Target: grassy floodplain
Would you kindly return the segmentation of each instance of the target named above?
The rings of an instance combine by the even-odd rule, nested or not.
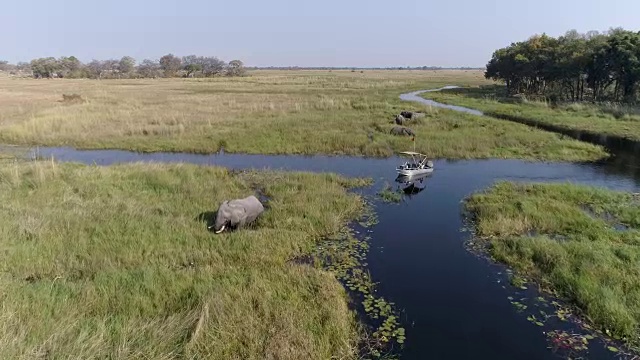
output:
[[[561,137],[555,134],[504,121],[485,119],[401,101],[397,95],[408,91],[433,88],[454,84],[466,86],[488,84],[480,71],[256,71],[243,78],[113,80],[85,80],[58,79],[44,80],[0,78],[0,143],[35,145],[68,145],[84,148],[115,148],[142,151],[159,151],[216,152],[222,147],[228,152],[271,154],[333,154],[387,156],[414,146],[408,138],[389,135],[393,115],[405,109],[424,111],[428,115],[422,122],[410,126],[417,132],[416,149],[436,158],[518,158],[545,160],[593,160],[606,155],[602,148]],[[63,94],[79,94],[85,102],[62,102]]]
[[[181,165],[135,164],[101,167],[47,162],[16,162],[0,159],[0,235],[3,254],[0,276],[3,310],[0,316],[0,359],[65,358],[121,358],[310,359],[355,359],[360,333],[353,312],[348,309],[345,291],[332,273],[290,261],[294,257],[310,253],[318,240],[337,232],[362,211],[363,200],[345,189],[367,183],[360,179],[347,179],[329,174],[262,172],[232,173],[222,168]],[[216,236],[206,231],[206,225],[197,218],[205,211],[215,211],[220,200],[250,195],[258,187],[271,199],[258,228]]]
[[[552,125],[563,129],[589,132],[609,136],[614,136],[634,141],[640,141],[640,108],[627,105],[608,103],[599,104],[579,103],[566,103],[555,106],[543,101],[528,101],[524,99],[506,98],[504,87],[496,86],[487,86],[480,88],[447,89],[440,92],[423,94],[425,98],[448,104],[457,105],[477,109],[491,116],[516,118],[543,125]]]
[[[265,359],[355,359],[362,333],[335,274],[289,260],[312,253],[320,239],[330,239],[363,210],[363,200],[345,189],[365,182],[329,175],[265,172],[235,174],[223,169],[183,165],[136,164],[102,167],[42,162],[3,161],[0,170],[0,230],[5,256],[2,273],[4,310],[0,324],[0,358],[72,357]],[[420,123],[410,125],[417,133],[415,149],[438,158],[521,158],[535,160],[595,160],[607,155],[602,148],[511,122],[456,113],[398,100],[401,93],[453,84],[472,85],[487,84],[479,71],[257,71],[243,78],[111,80],[44,80],[0,78],[0,143],[159,151],[213,152],[218,151],[271,154],[337,154],[385,156],[412,146],[410,139],[389,136],[392,116],[405,109],[423,111],[428,115]],[[217,236],[208,233],[197,215],[214,210],[222,199],[245,196],[258,187],[270,197],[270,208],[256,229]],[[63,94],[79,94],[83,100],[63,102]]]
[[[640,343],[640,251],[640,200],[637,195],[590,187],[567,184],[521,184],[501,182],[484,192],[473,195],[466,201],[466,206],[475,221],[477,235],[490,241],[490,253],[496,260],[506,263],[525,275],[536,279],[545,287],[554,291],[574,304],[580,312],[603,332],[625,340],[631,345],[637,347]]]

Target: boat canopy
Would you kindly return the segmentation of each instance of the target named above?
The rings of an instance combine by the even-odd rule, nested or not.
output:
[[[427,155],[415,152],[405,151],[407,152],[399,152],[399,154],[414,156],[420,156],[427,157]]]

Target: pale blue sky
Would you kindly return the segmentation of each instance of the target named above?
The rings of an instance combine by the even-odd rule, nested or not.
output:
[[[324,0],[320,1],[296,0],[177,1],[173,0],[140,1],[132,0],[91,1],[87,0],[5,0],[0,6],[0,58],[13,62],[30,60],[35,57],[73,55],[86,62],[92,59],[118,58],[128,54],[140,61],[144,58],[157,58],[169,52],[182,56],[190,54],[217,56],[226,61],[237,58],[252,66],[423,66],[484,66],[495,49],[543,32],[556,36],[574,28],[581,32],[619,27],[640,31],[640,0],[543,0],[527,1],[505,0],[442,0],[434,1],[405,0],[383,1]]]

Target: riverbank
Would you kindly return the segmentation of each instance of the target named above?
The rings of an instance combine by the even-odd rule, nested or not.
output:
[[[55,357],[107,357],[112,356],[165,358],[179,355],[189,357],[262,359],[266,358],[355,359],[361,334],[342,287],[331,273],[293,262],[292,258],[311,253],[318,241],[338,232],[362,211],[363,199],[345,188],[363,185],[365,181],[324,174],[269,172],[232,173],[222,168],[181,165],[137,164],[102,167],[46,162],[5,162],[0,172],[0,228],[5,256],[1,266],[4,309],[0,329],[0,358],[17,358],[40,353]],[[215,210],[220,200],[253,194],[256,188],[269,197],[268,208],[256,229],[214,236],[200,218]]]
[[[435,72],[399,71],[366,71],[362,73],[343,71],[302,71],[298,72],[257,72],[246,78],[131,80],[69,80],[0,79],[3,99],[0,103],[0,143],[21,145],[70,146],[87,149],[119,149],[139,151],[214,153],[223,148],[225,152],[256,154],[307,154],[387,156],[414,146],[409,138],[393,136],[389,133],[393,117],[403,110],[424,111],[426,116],[420,123],[410,125],[417,134],[415,141],[415,149],[434,158],[466,159],[475,158],[511,158],[537,160],[591,161],[607,156],[603,148],[560,137],[555,134],[512,123],[489,118],[482,119],[398,99],[401,93],[413,90],[436,88],[453,83],[468,86],[487,83],[478,71],[439,71]],[[62,103],[62,94],[78,93],[85,101]]]
[[[330,268],[348,289],[355,288],[351,303],[360,315],[377,316],[371,323],[380,339],[392,337],[400,343],[407,333],[401,356],[407,359],[419,359],[428,354],[434,357],[466,358],[479,355],[488,358],[553,359],[556,355],[549,351],[541,327],[529,326],[523,316],[510,307],[504,288],[495,279],[496,271],[466,252],[462,245],[467,236],[461,232],[460,201],[470,193],[485,188],[497,180],[510,179],[536,181],[574,181],[599,186],[638,190],[632,176],[620,168],[610,169],[603,164],[536,162],[494,159],[490,160],[436,160],[434,174],[419,185],[422,191],[404,194],[401,205],[373,202],[379,223],[371,229],[352,228],[357,238],[364,234],[362,242],[341,236],[329,237],[340,242],[331,247],[320,241],[318,258],[323,259],[329,253],[340,255],[337,260],[344,260]],[[191,163],[235,169],[231,181],[250,180],[245,177],[237,177],[237,171],[266,168],[293,171],[333,172],[349,177],[367,176],[377,180],[373,186],[353,190],[370,198],[387,183],[400,187],[394,181],[397,158],[374,159],[357,157],[297,156],[277,156],[224,154],[208,156],[189,154],[144,154],[119,151],[86,151],[40,148],[44,164],[50,164],[51,156],[62,163],[79,162],[92,169],[97,165],[119,169],[124,165],[113,165],[130,161],[130,167],[147,166],[139,162]],[[502,330],[499,335],[476,336],[486,328],[487,322]],[[308,188],[300,183],[297,187],[281,191],[293,197]],[[107,186],[99,193],[107,198],[115,196],[113,189]],[[392,302],[400,314],[389,314],[386,305]],[[455,347],[460,337],[468,338],[466,347]],[[259,244],[269,243],[272,233],[267,233]],[[294,263],[308,263],[305,256],[295,258]],[[133,189],[135,197],[152,196]],[[160,165],[160,173],[177,165]],[[460,298],[460,289],[474,296]],[[245,258],[264,254],[251,251]],[[370,282],[375,282],[375,291],[370,291]],[[344,217],[343,213],[333,213],[333,217]],[[223,181],[215,184],[224,187],[229,186]],[[393,316],[397,324],[386,322]],[[98,183],[93,182],[87,185],[94,188]],[[54,220],[56,215],[52,213],[48,217]],[[318,203],[306,201],[313,207]],[[460,285],[451,288],[451,282]],[[463,321],[466,327],[458,326]]]
[[[522,276],[534,279],[544,289],[565,299],[576,307],[582,316],[604,334],[620,339],[636,349],[640,343],[640,310],[640,275],[637,264],[640,254],[638,239],[640,234],[640,207],[637,196],[633,194],[571,184],[521,184],[502,182],[483,192],[474,194],[466,200],[465,207],[471,214],[477,236],[487,240],[491,245],[488,251],[493,258],[512,267]]]
[[[545,102],[529,101],[505,97],[503,89],[498,86],[490,86],[482,88],[470,88],[446,89],[439,92],[424,93],[422,97],[447,104],[462,106],[480,110],[489,116],[510,120],[535,126],[546,127],[551,131],[563,132],[582,132],[586,135],[603,138],[609,137],[611,143],[623,141],[634,144],[640,143],[640,110],[632,107],[612,104],[595,105],[578,103],[562,104],[555,106]],[[601,141],[606,142],[607,138]]]

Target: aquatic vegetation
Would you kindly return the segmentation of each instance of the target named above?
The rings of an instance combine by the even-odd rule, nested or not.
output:
[[[510,281],[512,285],[518,288],[525,290],[528,288],[526,286],[527,280],[521,276],[515,274],[510,277]]]
[[[521,297],[516,299],[516,295],[522,291],[521,284],[527,284],[520,276],[512,275],[519,278],[515,283],[519,285],[513,287],[516,294],[506,297],[514,307],[516,311],[525,315],[527,320],[540,328],[547,337],[549,348],[556,354],[568,359],[576,359],[583,358],[589,349],[591,340],[597,339],[605,342],[605,347],[611,351],[618,352],[626,359],[634,359],[633,346],[627,351],[619,350],[619,338],[606,339],[612,334],[605,334],[594,328],[579,316],[574,314],[575,309],[552,297],[537,296],[533,298]]]
[[[640,306],[640,273],[635,261],[640,257],[640,205],[634,194],[569,184],[521,184],[501,182],[486,191],[475,194],[466,200],[465,207],[471,214],[477,236],[490,244],[488,252],[492,258],[513,267],[518,275],[512,278],[512,283],[518,288],[523,288],[525,278],[536,282],[541,289],[568,302],[576,311],[560,307],[558,301],[550,304],[557,308],[550,315],[562,320],[573,318],[575,313],[583,314],[581,322],[584,327],[621,341],[632,347],[639,346]],[[624,231],[618,231],[612,224],[623,224],[628,228]],[[536,314],[532,319],[536,322],[544,322],[547,316],[540,317]]]
[[[377,194],[384,202],[391,203],[398,203],[402,201],[403,195],[402,191],[398,190],[394,190],[387,182],[384,186]]]
[[[546,334],[549,340],[550,344],[549,348],[556,352],[559,350],[567,351],[571,353],[574,353],[586,350],[588,349],[587,345],[593,337],[589,335],[575,334],[571,334],[565,331],[551,331]]]
[[[363,337],[366,343],[361,346],[366,356],[389,359],[395,355],[391,350],[394,343],[401,346],[406,340],[405,330],[399,324],[397,311],[394,303],[390,302],[376,294],[375,286],[366,268],[366,259],[369,248],[369,239],[367,228],[363,227],[358,232],[356,223],[350,227],[346,227],[334,236],[328,237],[319,243],[315,251],[311,253],[310,260],[315,266],[323,268],[333,273],[336,277],[349,291],[352,299],[360,303],[359,309],[365,318],[365,323],[370,328],[366,331],[371,335]],[[375,214],[370,206],[366,206],[370,210],[365,210],[357,223],[362,224],[376,224]]]

